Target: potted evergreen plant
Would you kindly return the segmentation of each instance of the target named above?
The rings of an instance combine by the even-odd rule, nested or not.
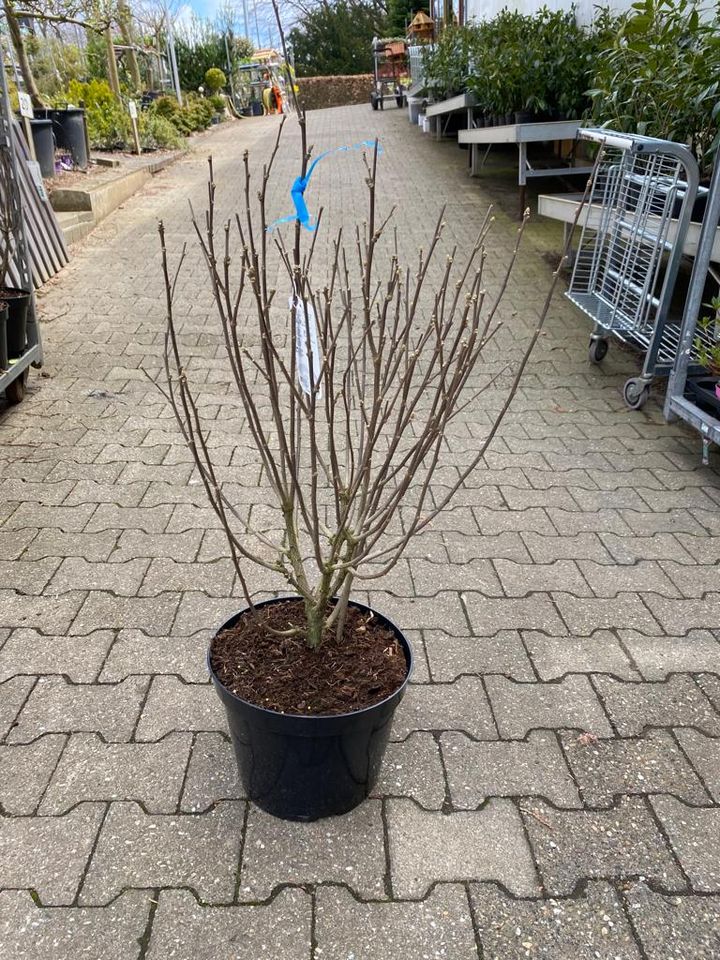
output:
[[[268,233],[268,193],[286,118],[258,183],[253,182],[247,151],[243,158],[242,210],[234,219],[218,222],[217,188],[210,159],[207,210],[191,217],[199,253],[205,262],[233,391],[246,419],[242,443],[251,446],[271,499],[266,523],[257,522],[230,479],[214,461],[189,366],[183,355],[175,292],[187,250],[172,265],[164,227],[160,225],[167,317],[163,391],[192,455],[210,503],[224,531],[246,604],[216,632],[208,651],[209,673],[224,705],[246,795],[266,811],[287,819],[311,820],[349,810],[367,796],[375,782],[394,711],[405,692],[412,667],[410,644],[392,620],[353,598],[353,591],[390,573],[410,541],[438,515],[480,463],[511,402],[549,306],[552,291],[515,369],[485,376],[477,364],[502,325],[497,311],[518,251],[523,227],[497,290],[485,291],[485,243],[493,221],[489,211],[471,250],[462,254],[444,244],[445,213],[441,210],[427,247],[406,268],[390,232],[393,210],[379,217],[376,190],[379,161],[378,145],[362,155],[368,192],[367,217],[345,247],[343,224],[330,224],[329,263],[316,267],[318,237],[325,229],[321,214],[313,225],[303,199],[312,169],[304,115],[298,111],[300,150],[298,176],[292,187],[296,210],[288,246],[282,229]],[[450,429],[478,394],[506,386],[493,400],[494,422],[449,487],[433,482]],[[360,164],[359,152],[336,162]],[[258,601],[259,591],[276,595]]]

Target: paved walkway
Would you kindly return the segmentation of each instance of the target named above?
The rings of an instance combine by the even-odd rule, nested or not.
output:
[[[720,592],[720,486],[716,472],[699,467],[699,441],[681,427],[665,425],[655,402],[640,414],[624,410],[619,389],[635,360],[613,348],[601,371],[586,363],[588,326],[560,297],[513,408],[482,469],[431,531],[417,539],[374,603],[408,630],[417,650],[418,672],[398,715],[377,795],[346,817],[305,826],[277,821],[245,803],[236,783],[223,718],[205,674],[204,651],[210,628],[236,607],[240,593],[170,413],[141,371],[158,371],[164,324],[155,219],[164,217],[175,252],[189,235],[187,198],[201,208],[205,160],[195,154],[174,166],[101,226],[42,298],[47,364],[22,406],[0,414],[0,954],[1,960],[162,960],[401,960],[498,958],[708,960],[720,954]],[[311,115],[319,148],[379,134],[385,144],[380,189],[383,206],[397,201],[400,244],[411,253],[443,201],[451,237],[466,245],[485,211],[491,183],[470,182],[458,147],[427,141],[397,112],[358,107]],[[239,479],[241,499],[261,509],[268,495],[247,467],[246,439],[230,394],[220,339],[203,284],[204,267],[194,258],[180,285],[183,341],[204,384],[201,404],[224,476]],[[558,228],[536,224],[503,311],[508,325],[487,370],[519,352],[551,278],[544,255]],[[222,205],[229,211],[237,193],[239,151],[249,144],[257,168],[270,149],[275,118],[233,125],[212,138]],[[321,163],[312,183],[332,225],[360,214],[363,188],[358,154]],[[487,428],[492,392],[456,426],[441,470],[449,483]],[[489,253],[489,286],[495,286],[515,233],[515,194],[507,180]],[[291,183],[295,152],[280,157],[281,182]],[[277,216],[288,212],[285,188],[273,195]]]

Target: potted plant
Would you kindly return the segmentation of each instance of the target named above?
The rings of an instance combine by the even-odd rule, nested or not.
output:
[[[354,163],[368,190],[367,217],[345,247],[343,224],[333,222],[328,269],[316,268],[317,238],[326,225],[309,217],[304,196],[312,170],[304,115],[298,110],[300,157],[292,195],[296,209],[291,226],[269,233],[267,199],[286,118],[281,120],[273,152],[256,184],[244,154],[241,213],[221,223],[218,219],[217,188],[210,158],[207,209],[192,220],[198,251],[205,263],[233,393],[245,419],[247,457],[260,466],[272,502],[263,506],[263,523],[239,496],[232,478],[213,461],[214,449],[203,423],[191,365],[183,356],[174,294],[187,251],[173,264],[163,225],[159,226],[165,284],[167,320],[162,389],[192,455],[209,501],[221,524],[245,603],[216,633],[207,652],[210,677],[223,703],[246,794],[264,810],[287,819],[310,820],[347,811],[369,794],[375,782],[394,711],[405,692],[412,667],[410,644],[390,618],[353,598],[353,591],[390,573],[411,539],[431,523],[481,461],[510,404],[549,307],[551,293],[515,368],[488,375],[477,364],[503,324],[497,311],[519,248],[522,228],[498,289],[491,295],[484,287],[485,243],[493,221],[489,210],[475,243],[466,255],[444,245],[445,214],[441,210],[427,247],[405,268],[389,230],[394,211],[378,212],[376,186],[380,154],[377,144],[362,155],[345,147],[334,162]],[[449,431],[478,393],[494,390],[494,423],[447,487],[435,481]]]
[[[703,305],[713,311],[698,319],[696,336],[693,345],[698,364],[708,371],[709,376],[693,377],[688,380],[688,390],[702,404],[716,411],[720,411],[720,297],[715,297]]]
[[[14,263],[17,250],[17,232],[19,228],[19,212],[16,206],[15,191],[11,188],[12,180],[12,160],[9,149],[0,147],[0,302],[7,307],[6,324],[6,338],[5,342],[7,357],[11,360],[21,356],[26,346],[27,314],[31,292],[7,286],[10,276],[10,268]],[[0,357],[4,353],[0,345]],[[8,360],[3,356],[6,366]]]

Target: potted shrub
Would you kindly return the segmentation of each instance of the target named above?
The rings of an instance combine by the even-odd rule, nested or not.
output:
[[[17,250],[17,233],[19,226],[19,212],[14,203],[14,192],[10,187],[12,180],[12,160],[8,148],[0,148],[0,301],[7,310],[5,321],[5,350],[0,346],[0,357],[7,367],[7,361],[20,357],[25,350],[27,338],[26,334],[27,316],[31,292],[7,286],[10,275],[10,267],[14,263]],[[0,317],[0,327],[4,325]]]
[[[304,115],[299,110],[300,158],[293,192],[297,215],[293,225],[269,234],[266,202],[286,118],[282,119],[274,150],[257,184],[244,154],[242,209],[236,217],[219,224],[215,178],[210,158],[207,210],[192,219],[198,251],[205,263],[233,393],[245,419],[247,455],[260,465],[272,502],[263,506],[264,522],[237,496],[232,474],[213,462],[214,448],[203,425],[191,368],[183,356],[175,292],[187,251],[173,264],[163,225],[159,226],[166,295],[167,324],[162,389],[191,452],[208,499],[220,522],[244,598],[244,606],[217,630],[208,650],[209,675],[223,703],[246,794],[264,810],[287,819],[310,820],[347,811],[368,795],[375,782],[394,712],[405,691],[412,667],[410,644],[390,618],[354,599],[353,592],[391,572],[409,542],[441,512],[481,461],[505,414],[542,326],[552,292],[514,370],[485,375],[478,362],[502,325],[497,310],[521,241],[503,268],[504,278],[491,296],[484,287],[485,242],[494,220],[489,212],[472,249],[466,255],[444,246],[444,214],[441,210],[427,247],[405,268],[390,233],[393,211],[378,215],[376,197],[379,151],[347,154],[336,162],[355,162],[368,190],[367,217],[345,247],[343,224],[333,223],[328,269],[315,268],[316,240],[326,224],[311,222],[303,195],[311,171]],[[474,398],[488,388],[497,392],[492,426],[447,487],[435,480],[448,432]]]
[[[688,380],[688,389],[698,402],[712,409],[716,412],[720,411],[720,297],[714,297],[706,305],[712,312],[698,319],[696,336],[693,345],[698,364],[706,369],[709,375],[704,377],[694,377]]]

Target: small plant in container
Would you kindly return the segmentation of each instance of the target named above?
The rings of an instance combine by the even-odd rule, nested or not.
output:
[[[11,187],[12,181],[12,159],[8,148],[0,148],[0,369],[11,360],[20,356],[25,352],[27,337],[27,315],[30,299],[30,292],[7,285],[11,280],[11,268],[15,262],[20,215],[15,203],[14,192]],[[5,327],[5,349],[3,349],[2,331]]]
[[[444,244],[445,213],[441,210],[427,246],[404,264],[392,226],[393,210],[378,211],[376,184],[381,159],[377,145],[362,155],[352,151],[336,162],[355,165],[368,186],[366,222],[349,230],[335,223],[318,267],[322,213],[312,233],[302,194],[312,171],[304,116],[299,112],[300,156],[294,190],[298,215],[288,247],[282,230],[268,232],[268,198],[285,119],[280,125],[275,146],[257,183],[244,154],[241,213],[221,223],[211,160],[206,211],[192,217],[197,246],[206,265],[232,390],[245,419],[237,450],[252,449],[272,503],[260,521],[237,493],[231,472],[213,462],[214,447],[203,422],[197,389],[182,351],[183,316],[176,310],[175,293],[186,251],[171,265],[169,240],[160,224],[167,316],[164,392],[190,450],[210,503],[224,531],[246,604],[216,632],[208,650],[209,673],[226,709],[241,776],[249,797],[269,813],[288,819],[310,820],[350,810],[369,794],[376,779],[393,714],[404,693],[412,667],[411,645],[390,618],[354,599],[354,591],[378,582],[395,567],[411,539],[429,526],[480,463],[511,402],[549,306],[552,290],[515,367],[487,375],[479,362],[502,326],[498,308],[519,249],[521,232],[492,294],[485,287],[486,242],[493,220],[489,211],[470,250],[461,252]],[[489,388],[494,421],[449,488],[434,481],[453,423]],[[259,592],[277,595],[258,601]]]

